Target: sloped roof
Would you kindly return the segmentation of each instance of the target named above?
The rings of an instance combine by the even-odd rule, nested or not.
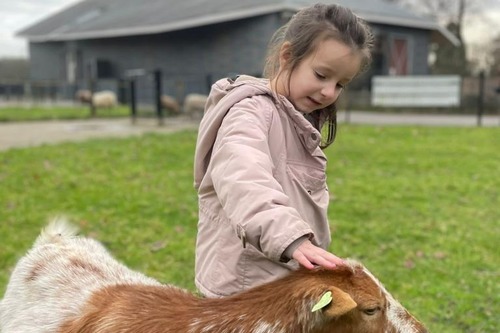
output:
[[[319,1],[293,0],[140,0],[86,0],[77,3],[41,21],[18,32],[17,35],[24,37],[34,42],[116,37],[168,32],[246,18],[283,11],[296,11]],[[371,23],[386,24],[436,31],[455,45],[456,38],[449,32],[430,19],[417,16],[411,12],[393,4],[379,0],[339,0],[335,1],[321,1],[325,3],[337,3],[350,8],[358,15]]]

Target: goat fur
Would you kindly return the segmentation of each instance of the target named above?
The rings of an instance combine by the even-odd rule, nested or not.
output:
[[[0,332],[5,333],[40,333],[44,332],[67,333],[195,333],[208,332],[217,333],[228,332],[251,333],[352,333],[356,332],[425,333],[426,329],[398,303],[360,263],[350,260],[346,266],[333,270],[316,269],[312,271],[301,269],[275,281],[226,298],[212,299],[198,297],[183,289],[161,283],[140,273],[131,270],[114,259],[100,243],[92,239],[76,236],[76,229],[64,221],[55,221],[46,228],[37,239],[33,247],[16,265],[0,307]],[[313,307],[328,290],[332,293],[332,301],[319,311],[311,312]],[[368,306],[373,313],[366,315]]]

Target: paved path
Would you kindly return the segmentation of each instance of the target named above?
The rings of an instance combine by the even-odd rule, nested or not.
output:
[[[478,126],[478,119],[476,115],[449,115],[427,114],[409,114],[387,113],[368,112],[358,111],[347,112],[339,112],[339,116],[338,118],[340,122],[346,122],[362,124],[397,125],[412,125],[435,126],[457,126],[461,127],[466,126]],[[482,116],[481,120],[481,126],[489,127],[496,126],[500,126],[500,115],[495,115]]]
[[[12,148],[26,147],[56,143],[63,141],[81,141],[89,138],[108,137],[124,137],[152,132],[170,132],[183,129],[197,129],[199,121],[184,117],[176,117],[174,118],[166,118],[163,126],[158,126],[157,119],[138,119],[136,123],[132,124],[130,119],[126,118],[118,119],[103,119],[68,121],[54,121],[7,123],[0,123],[0,151]],[[338,121],[359,124],[394,125],[453,126],[477,126],[477,118],[473,116],[443,115],[421,115],[393,114],[353,111],[348,113],[339,113]],[[481,126],[499,126],[500,132],[500,116],[483,117]]]
[[[178,117],[165,119],[164,125],[159,126],[157,119],[138,119],[134,125],[129,118],[111,119],[78,120],[72,121],[50,121],[30,122],[0,123],[0,150],[6,150],[12,148],[27,147],[45,144],[51,144],[66,141],[80,141],[92,138],[117,137],[139,136],[145,133],[152,132],[162,133],[185,129],[197,129],[199,122],[188,118]]]

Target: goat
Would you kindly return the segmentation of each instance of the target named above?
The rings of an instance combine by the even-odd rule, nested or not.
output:
[[[369,271],[359,262],[348,260],[345,266],[332,270],[318,268],[313,270],[299,269],[280,279],[228,297],[211,299],[196,296],[185,290],[172,285],[166,285],[128,268],[114,259],[100,243],[90,238],[78,237],[69,224],[63,221],[54,221],[44,229],[32,248],[17,264],[10,279],[4,298],[0,304],[0,331],[4,333],[36,333],[41,332],[68,333],[197,333],[206,332],[217,333],[228,332],[251,333],[352,333],[356,332],[417,333],[427,332],[423,325],[395,300]]]

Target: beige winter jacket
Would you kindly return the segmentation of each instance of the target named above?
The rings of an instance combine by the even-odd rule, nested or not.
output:
[[[236,81],[221,79],[213,85],[199,130],[195,158],[195,187],[198,191],[199,205],[199,219],[196,252],[196,286],[206,297],[218,297],[232,294],[277,278],[298,267],[296,262],[283,257],[286,249],[299,238],[309,237],[315,245],[327,249],[331,241],[327,213],[329,198],[325,175],[326,157],[319,147],[320,134],[284,97],[278,97],[270,90],[269,81],[241,75]]]

